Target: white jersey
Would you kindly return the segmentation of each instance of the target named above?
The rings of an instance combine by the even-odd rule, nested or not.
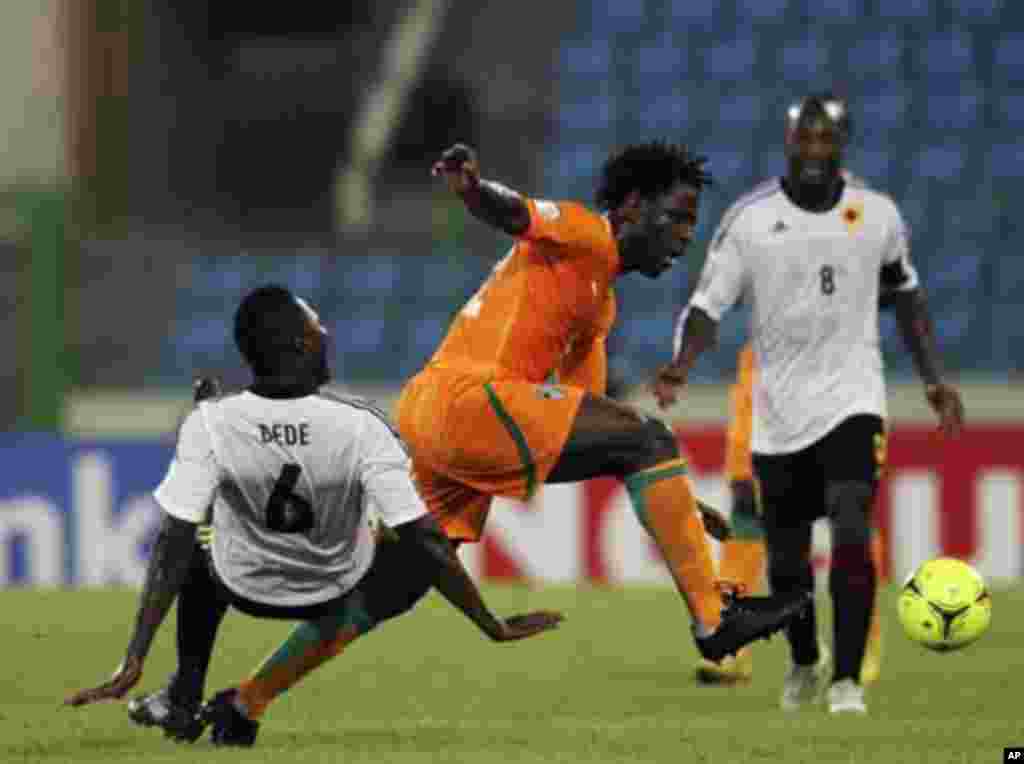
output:
[[[393,527],[416,519],[427,512],[411,481],[408,457],[400,440],[377,410],[361,400],[322,393],[296,398],[266,398],[248,391],[200,403],[183,422],[175,456],[154,498],[171,515],[193,523],[205,523],[212,503],[214,534],[212,557],[217,573],[233,592],[257,602],[283,606],[303,606],[327,601],[352,589],[372,563],[375,547],[373,520]]]
[[[728,210],[716,231],[701,278],[690,303],[717,321],[738,299],[748,300],[752,310],[750,331],[758,369],[753,394],[752,451],[765,454],[792,453],[815,443],[845,419],[856,414],[887,415],[878,325],[880,278],[891,288],[906,290],[917,288],[917,276],[909,260],[908,231],[893,200],[853,179],[847,182],[838,204],[830,211],[812,214],[791,202],[776,178],[757,187]]]

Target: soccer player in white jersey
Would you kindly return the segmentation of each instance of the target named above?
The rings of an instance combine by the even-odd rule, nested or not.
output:
[[[866,712],[864,694],[859,679],[877,580],[869,550],[872,506],[884,454],[886,405],[878,326],[879,292],[884,289],[944,434],[955,435],[962,427],[964,411],[958,392],[942,379],[930,314],[909,256],[908,232],[898,209],[890,197],[845,179],[839,169],[851,126],[844,102],[827,93],[804,98],[787,112],[787,175],[759,186],[729,208],[714,236],[701,278],[686,312],[678,352],[656,373],[652,387],[660,407],[673,405],[699,355],[714,343],[720,317],[742,297],[753,308],[750,329],[759,373],[753,392],[752,462],[761,490],[770,582],[774,592],[812,591],[811,530],[815,518],[829,517],[832,530],[832,564],[828,582],[834,606],[834,671],[829,674],[829,655],[820,652],[814,615],[787,628],[793,664],[784,682],[781,705],[789,711],[816,701],[831,678],[828,697],[830,711]]]
[[[271,700],[379,623],[409,610],[432,585],[496,642],[526,638],[557,626],[562,616],[544,611],[501,620],[490,613],[447,539],[413,487],[405,448],[380,413],[364,402],[327,393],[326,333],[313,309],[281,286],[265,286],[251,293],[242,302],[235,316],[235,339],[256,380],[242,393],[201,401],[183,422],[174,459],[154,495],[165,514],[150,560],[133,633],[124,660],[110,681],[67,698],[71,706],[122,697],[138,682],[153,639],[171,604],[178,598],[178,668],[167,687],[133,702],[129,715],[137,723],[161,727],[170,738],[193,741],[212,723],[214,744],[252,745],[260,716]],[[287,640],[250,678],[199,706],[216,631],[229,604],[252,616],[303,621]],[[212,504],[214,534],[209,554],[197,544],[197,528],[206,521]]]

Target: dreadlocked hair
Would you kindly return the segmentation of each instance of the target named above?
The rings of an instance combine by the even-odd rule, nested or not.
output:
[[[240,353],[257,375],[269,375],[279,371],[298,352],[296,341],[302,338],[305,330],[305,314],[288,289],[280,285],[272,284],[257,288],[244,298],[235,314],[234,338]]]
[[[601,209],[609,210],[620,206],[630,192],[637,191],[645,198],[666,192],[678,183],[691,186],[699,190],[713,182],[711,175],[703,168],[707,157],[693,155],[683,144],[674,144],[663,141],[654,141],[649,143],[630,145],[609,157],[602,168],[601,180],[596,195],[596,202]]]

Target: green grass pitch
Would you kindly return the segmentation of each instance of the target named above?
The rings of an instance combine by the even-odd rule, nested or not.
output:
[[[155,731],[132,727],[121,703],[72,710],[59,705],[66,692],[103,680],[121,658],[137,598],[132,591],[0,591],[4,667],[0,672],[0,762],[264,762],[268,764],[315,762],[375,763],[466,762],[485,764],[524,762],[697,762],[708,764],[763,762],[965,764],[1001,761],[1003,746],[1024,745],[1024,588],[994,592],[993,627],[980,642],[958,653],[939,655],[917,648],[901,636],[895,618],[895,589],[884,592],[885,659],[881,681],[870,689],[868,718],[832,718],[821,708],[785,715],[776,707],[787,654],[781,637],[756,645],[754,682],[736,688],[700,688],[692,681],[695,652],[680,602],[671,590],[490,586],[486,591],[495,608],[504,614],[539,608],[563,608],[568,618],[560,630],[525,643],[492,645],[434,594],[414,612],[379,629],[281,698],[268,712],[255,749],[218,751],[204,738],[192,746],[172,744]],[[223,626],[207,694],[243,677],[284,635],[291,624],[257,621],[232,613]],[[141,688],[158,687],[172,666],[173,614],[153,650]]]

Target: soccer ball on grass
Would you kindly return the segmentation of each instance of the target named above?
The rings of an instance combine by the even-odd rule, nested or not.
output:
[[[904,631],[910,639],[932,650],[947,651],[961,648],[977,640],[989,628],[991,617],[991,600],[983,577],[969,564],[955,558],[937,558],[924,563],[908,578],[903,587],[898,600],[898,616]]]

